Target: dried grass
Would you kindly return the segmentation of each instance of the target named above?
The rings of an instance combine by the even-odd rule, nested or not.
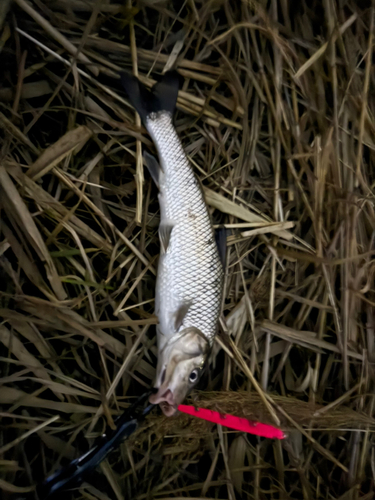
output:
[[[0,90],[0,273],[0,490],[4,499],[31,492],[37,482],[88,447],[133,399],[152,383],[156,362],[153,306],[159,223],[157,191],[143,167],[142,150],[154,148],[119,85],[118,70],[131,69],[148,87],[174,63],[185,80],[178,97],[177,129],[194,168],[202,183],[215,226],[229,229],[223,313],[208,375],[190,399],[193,404],[281,425],[288,437],[281,444],[246,436],[182,415],[168,420],[155,411],[132,439],[111,455],[91,480],[65,497],[110,499],[216,498],[289,499],[336,498],[351,500],[373,498],[375,474],[374,435],[375,222],[374,201],[375,176],[373,39],[375,2],[322,0],[235,2],[212,0],[115,2],[91,0],[0,1],[0,55],[2,64]]]

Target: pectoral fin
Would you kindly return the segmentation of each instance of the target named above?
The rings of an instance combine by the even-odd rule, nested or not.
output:
[[[191,305],[191,302],[187,302],[182,304],[177,311],[174,316],[174,329],[176,333],[182,325],[184,319]]]
[[[173,221],[167,221],[169,220],[165,221],[162,221],[159,226],[159,236],[161,244],[161,249],[163,253],[166,253],[170,240],[171,235],[174,225]]]

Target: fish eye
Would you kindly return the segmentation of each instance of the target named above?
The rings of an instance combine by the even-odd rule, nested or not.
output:
[[[199,372],[200,370],[197,368],[190,373],[189,377],[189,381],[192,383],[196,382],[198,380]]]

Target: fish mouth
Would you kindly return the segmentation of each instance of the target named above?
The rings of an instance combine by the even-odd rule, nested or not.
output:
[[[165,401],[164,401],[160,403],[159,406],[164,414],[165,416],[170,417],[176,414],[176,413],[178,409],[177,405],[172,405]]]
[[[149,402],[153,404],[158,404],[165,415],[169,417],[173,415],[177,412],[178,406],[175,402],[173,394],[170,389],[164,390],[161,387],[156,394],[152,394],[149,398]]]

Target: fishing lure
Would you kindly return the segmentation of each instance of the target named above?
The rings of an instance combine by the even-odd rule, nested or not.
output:
[[[284,439],[285,437],[284,433],[279,429],[271,425],[258,422],[250,421],[248,419],[239,417],[229,414],[222,414],[216,411],[202,408],[195,408],[194,406],[186,405],[179,405],[178,408],[179,411],[201,419],[227,427],[239,431],[271,439]]]

